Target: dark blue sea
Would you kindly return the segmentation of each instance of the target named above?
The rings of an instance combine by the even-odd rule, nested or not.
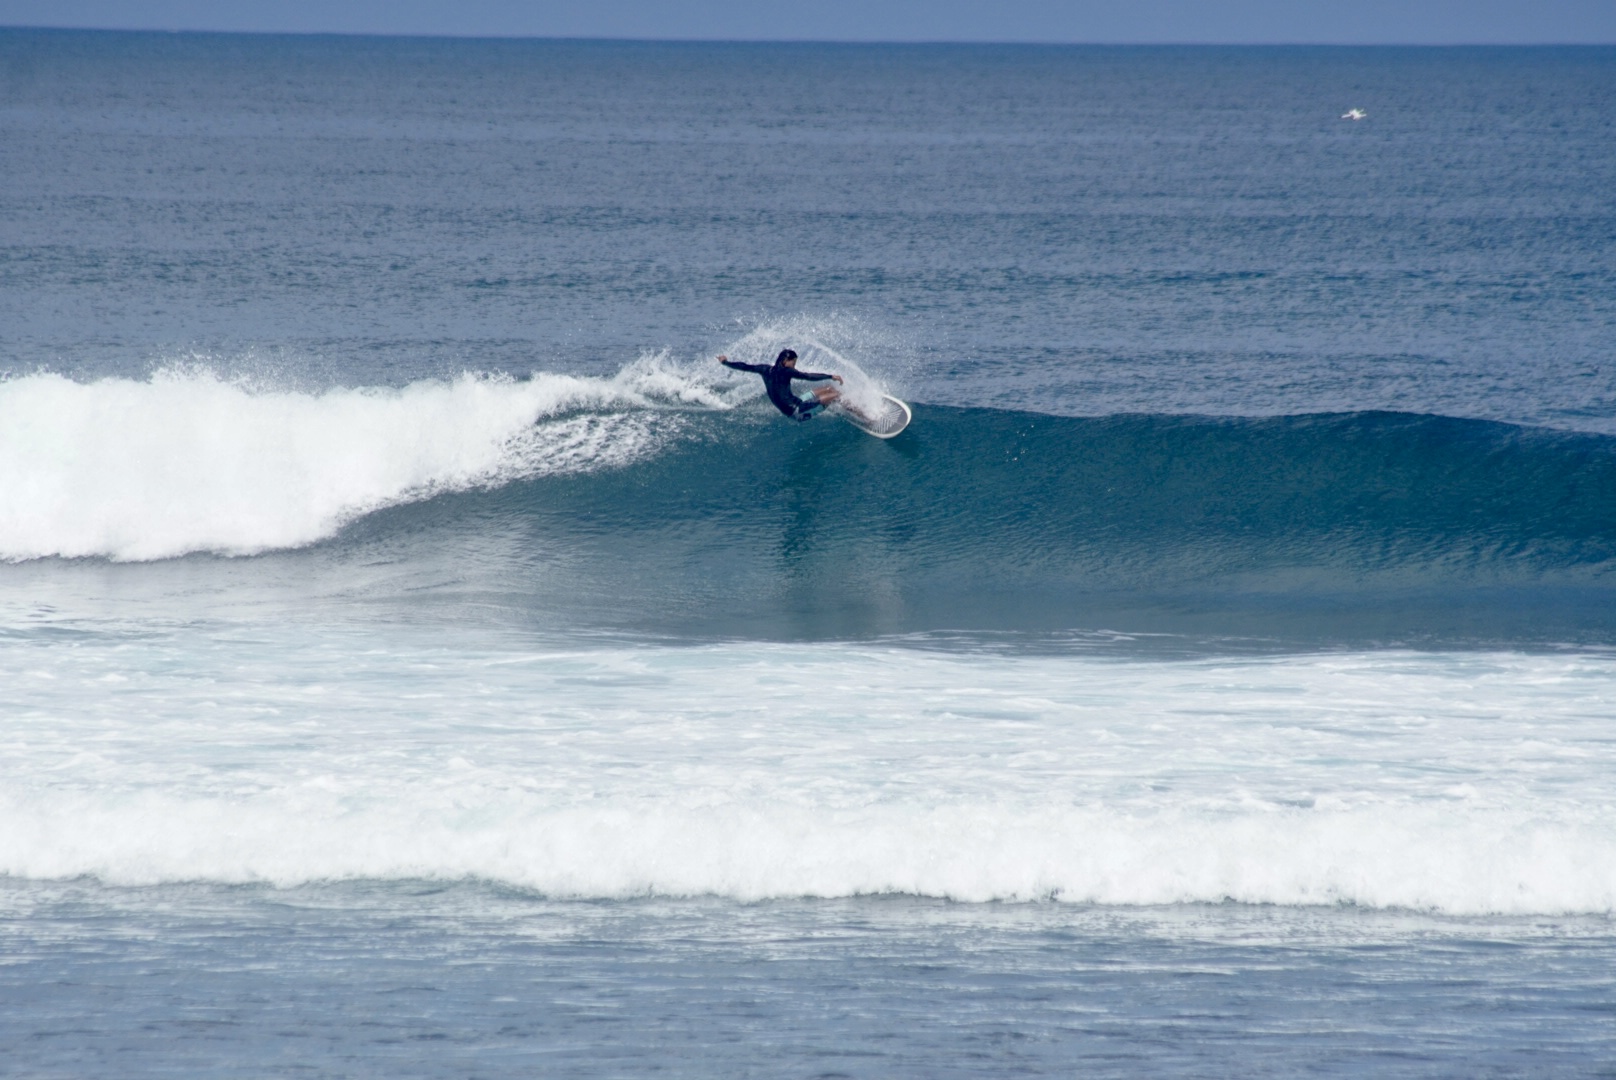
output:
[[[0,1074],[34,1077],[357,1077],[1608,1076],[1616,1051],[1616,48],[1146,48],[610,43],[62,32],[0,29]],[[850,404],[892,394],[913,403],[911,428],[884,442],[830,413],[796,424],[715,356],[762,362],[789,346],[804,370],[840,374]]]

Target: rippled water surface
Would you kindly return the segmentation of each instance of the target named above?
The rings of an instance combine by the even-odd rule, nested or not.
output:
[[[404,1075],[1603,1075],[1612,1057],[1616,749],[1616,280],[1616,51],[1609,49],[1164,49],[508,42],[67,33],[0,30],[0,965],[0,1036],[19,1075]],[[858,405],[894,393],[915,403],[911,430],[883,443],[830,416],[791,424],[715,354],[762,362],[789,346]]]

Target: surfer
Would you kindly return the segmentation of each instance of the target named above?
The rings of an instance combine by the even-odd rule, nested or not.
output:
[[[764,381],[768,398],[784,415],[803,421],[809,420],[816,411],[839,399],[840,392],[832,387],[816,387],[810,393],[798,397],[790,387],[793,380],[815,381],[834,380],[838,385],[843,383],[841,376],[824,373],[798,372],[795,367],[798,357],[797,352],[786,348],[779,355],[773,365],[749,364],[730,360],[721,354],[717,359],[724,366],[761,375]]]

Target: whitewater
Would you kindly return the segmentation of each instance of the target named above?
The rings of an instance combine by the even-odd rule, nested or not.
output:
[[[758,396],[748,380],[718,376],[695,361],[677,363],[664,351],[643,356],[606,378],[538,372],[520,380],[503,373],[470,373],[398,387],[283,389],[251,376],[224,377],[204,363],[159,368],[142,380],[111,377],[81,383],[51,371],[0,379],[0,501],[9,511],[0,523],[0,559],[100,556],[126,562],[167,558],[203,551],[239,555],[311,545],[370,511],[457,491],[500,486],[521,479],[623,466],[651,455],[680,432],[682,411],[727,411]],[[806,363],[835,372],[850,403],[877,401],[888,386],[826,345],[795,337]],[[776,321],[729,344],[730,353],[749,362],[765,361],[802,321]]]
[[[327,537],[358,516],[385,506],[528,476],[628,462],[651,450],[657,437],[645,390],[669,377],[635,372],[610,382],[555,375],[522,381],[468,374],[448,383],[419,383],[401,389],[361,388],[307,392],[261,391],[203,370],[155,372],[148,380],[106,379],[85,385],[51,373],[0,382],[0,498],[10,510],[0,528],[0,557],[16,560],[49,556],[151,560],[201,551],[242,554],[302,546]],[[636,414],[607,411],[611,406],[637,406]],[[679,388],[671,396],[697,397],[701,391]]]
[[[5,754],[0,872],[33,879],[93,877],[121,886],[193,881],[293,885],[349,879],[486,880],[573,899],[715,895],[737,900],[899,894],[974,902],[1346,904],[1470,914],[1610,913],[1616,903],[1616,811],[1606,795],[1616,759],[1599,722],[1613,709],[1613,656],[1346,654],[1277,660],[1136,662],[1111,658],[993,657],[901,644],[469,651],[395,640],[261,632],[197,641],[174,633],[139,642],[82,640],[70,649],[15,638],[4,654],[14,713]]]

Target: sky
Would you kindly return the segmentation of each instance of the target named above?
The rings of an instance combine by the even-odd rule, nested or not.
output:
[[[46,26],[82,28],[525,37],[590,37],[652,39],[1043,42],[1052,43],[1616,44],[1616,0],[565,0],[39,0],[0,0],[0,26]]]

